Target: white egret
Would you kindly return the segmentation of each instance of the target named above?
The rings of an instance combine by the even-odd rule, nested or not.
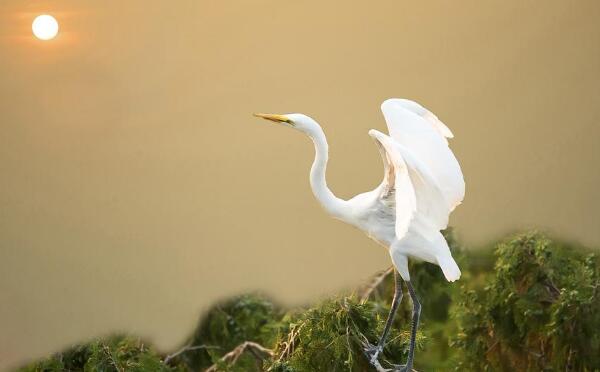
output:
[[[315,196],[329,214],[364,231],[367,235],[388,249],[394,266],[395,292],[389,315],[378,345],[367,345],[365,351],[370,362],[380,371],[386,371],[378,361],[402,296],[402,280],[406,283],[413,305],[413,313],[409,353],[406,365],[393,366],[396,371],[412,371],[416,335],[421,307],[411,282],[408,267],[408,257],[439,265],[446,279],[451,282],[459,279],[461,273],[440,230],[447,227],[449,215],[463,199],[465,187],[462,171],[448,144],[447,138],[453,138],[452,132],[432,113],[417,103],[406,99],[388,99],[381,106],[389,131],[390,136],[373,129],[368,132],[376,143],[381,154],[384,166],[384,177],[382,183],[372,191],[360,194],[349,200],[343,200],[335,196],[327,186],[326,169],[328,158],[328,146],[324,132],[315,120],[303,114],[254,114],[259,117],[299,130],[309,136],[314,144],[316,153],[310,174],[310,185]]]

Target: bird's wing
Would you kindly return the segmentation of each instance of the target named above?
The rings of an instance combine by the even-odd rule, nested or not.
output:
[[[421,222],[439,230],[447,226],[449,212],[445,198],[436,180],[428,169],[426,165],[419,161],[410,150],[399,144],[392,138],[376,130],[372,130],[368,133],[374,138],[380,149],[386,169],[386,175],[384,175],[384,185],[386,180],[393,179],[393,193],[395,200],[395,211],[396,215],[395,230],[398,239],[402,238],[406,233],[414,217],[418,215]],[[391,168],[393,172],[393,177],[388,176]],[[386,187],[392,187],[388,183]]]
[[[406,99],[391,99],[387,101],[394,101],[398,105],[418,115],[429,122],[434,128],[437,131],[445,138],[453,138],[454,136],[450,129],[434,114],[430,111],[418,103],[414,101]]]
[[[411,150],[389,138],[397,153],[401,154],[407,166],[415,194],[417,205],[417,214],[419,218],[419,223],[436,230],[441,230],[447,227],[451,210],[443,190],[441,186],[430,170],[429,167],[414,155]]]
[[[381,198],[394,198],[395,212],[395,228],[396,236],[399,238],[405,235],[413,218],[417,208],[415,191],[410,178],[408,168],[401,155],[391,146],[390,137],[376,130],[370,130],[369,134],[375,141],[380,151],[384,164],[384,179],[382,185],[383,186]]]
[[[387,124],[390,135],[397,143],[410,151],[416,159],[423,163],[440,186],[446,200],[451,211],[463,201],[465,190],[465,184],[461,169],[454,155],[448,146],[447,137],[452,137],[450,130],[433,114],[415,102],[402,99],[388,99],[382,104],[381,108]]]
[[[393,196],[395,189],[395,169],[385,148],[381,142],[376,136],[377,136],[378,131],[373,130],[368,133],[374,138],[374,139],[380,153],[383,162],[384,168],[384,177],[381,186],[381,198],[387,199]]]

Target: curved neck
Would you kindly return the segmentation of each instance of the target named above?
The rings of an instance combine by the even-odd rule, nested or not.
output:
[[[318,130],[315,130],[308,134],[315,146],[315,158],[311,168],[310,177],[310,182],[313,193],[317,199],[327,212],[335,217],[340,218],[344,216],[347,208],[346,201],[336,197],[327,185],[326,178],[326,170],[328,158],[328,144],[323,130],[319,127]]]

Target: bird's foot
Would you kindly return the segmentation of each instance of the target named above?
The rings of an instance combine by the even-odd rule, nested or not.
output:
[[[377,345],[373,345],[369,343],[365,343],[364,345],[364,349],[365,355],[370,364],[374,366],[375,367],[377,371],[388,371],[382,367],[378,359],[379,355],[382,353],[383,349],[382,347]]]
[[[377,361],[379,356],[382,352],[383,348],[377,345],[373,345],[369,343],[368,343],[364,345],[364,351],[366,356],[369,361],[369,362],[373,363],[373,361]]]

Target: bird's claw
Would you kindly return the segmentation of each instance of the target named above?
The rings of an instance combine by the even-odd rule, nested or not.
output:
[[[389,364],[391,368],[384,368],[379,361],[379,357],[383,351],[382,347],[367,342],[363,343],[364,347],[364,352],[367,359],[372,366],[379,372],[410,372],[415,371],[411,368],[408,368],[406,364],[398,365],[390,363],[386,361],[386,364]]]
[[[366,357],[370,364],[374,366],[375,367],[377,371],[388,371],[382,367],[378,359],[379,355],[383,352],[383,348],[377,345],[373,345],[369,343],[365,343],[364,346],[364,352]]]
[[[381,347],[377,345],[373,345],[369,343],[367,343],[366,345],[365,343],[364,351],[366,356],[369,361],[373,364],[373,361],[376,361],[382,351]]]

